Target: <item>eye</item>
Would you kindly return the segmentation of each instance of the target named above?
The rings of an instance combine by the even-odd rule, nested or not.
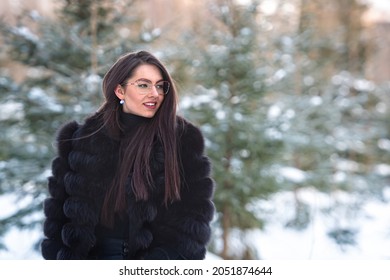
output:
[[[151,86],[147,83],[139,83],[137,84],[138,88],[142,89],[146,89],[150,87]]]
[[[156,87],[157,90],[161,90],[164,89],[164,84],[157,84]]]

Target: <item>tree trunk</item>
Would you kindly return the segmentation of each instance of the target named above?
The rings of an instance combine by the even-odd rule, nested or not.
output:
[[[229,259],[229,255],[228,251],[229,247],[229,241],[230,221],[230,209],[228,205],[225,205],[223,210],[222,212],[223,216],[222,217],[223,241],[223,250],[221,254],[221,257],[224,259]]]

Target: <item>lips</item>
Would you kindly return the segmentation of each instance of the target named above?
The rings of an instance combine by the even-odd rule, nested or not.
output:
[[[146,102],[142,104],[144,105],[144,106],[149,109],[156,109],[157,105],[157,102]]]

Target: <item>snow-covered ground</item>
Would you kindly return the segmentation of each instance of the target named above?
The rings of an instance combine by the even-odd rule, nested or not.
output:
[[[383,203],[376,201],[370,201],[365,204],[363,214],[358,216],[353,222],[359,230],[357,237],[357,245],[342,248],[329,238],[325,230],[329,228],[329,216],[324,215],[321,211],[314,211],[311,215],[313,222],[305,229],[300,231],[284,227],[284,221],[291,213],[286,212],[291,204],[291,193],[278,193],[271,201],[267,202],[269,209],[275,210],[273,214],[274,218],[269,221],[263,231],[255,230],[246,236],[257,250],[260,257],[266,260],[323,260],[330,259],[341,260],[345,259],[352,260],[379,260],[390,259],[390,214],[390,203]],[[41,259],[40,254],[32,249],[33,245],[41,238],[40,230],[30,231],[21,231],[14,229],[6,233],[3,240],[8,247],[8,251],[0,251],[0,259],[17,260]],[[326,196],[309,189],[303,195],[303,199],[312,201],[312,205],[320,205],[327,200]],[[12,205],[7,205],[6,200],[0,197],[0,212],[4,213]],[[219,259],[215,255],[208,254],[206,259]]]
[[[381,203],[372,201],[366,204],[364,208],[364,215],[355,221],[358,229],[356,245],[343,246],[343,249],[332,240],[326,233],[329,225],[328,221],[322,214],[318,213],[307,229],[300,231],[286,228],[277,221],[268,224],[264,231],[255,233],[254,239],[260,255],[262,259],[277,260],[283,259],[300,260],[315,259],[319,260],[332,259],[343,260],[341,259],[358,260],[377,260],[390,259],[390,214],[390,204]]]

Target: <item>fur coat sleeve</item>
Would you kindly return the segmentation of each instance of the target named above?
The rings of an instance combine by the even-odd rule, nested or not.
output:
[[[45,237],[41,244],[42,256],[46,259],[87,259],[92,258],[91,251],[96,244],[97,238],[95,232],[96,227],[99,222],[101,205],[108,185],[112,180],[118,160],[117,153],[119,144],[102,132],[97,133],[97,128],[101,127],[101,123],[97,116],[93,116],[80,125],[76,122],[71,122],[62,127],[59,131],[57,139],[58,156],[52,161],[52,175],[48,180],[49,197],[44,202],[44,213],[46,217],[43,227]]]
[[[210,224],[215,210],[212,200],[214,188],[214,183],[210,176],[211,166],[209,159],[204,153],[204,140],[200,130],[188,122],[179,140],[180,142],[180,152],[182,164],[181,191],[181,200],[173,203],[169,207],[159,206],[156,219],[151,223],[154,249],[144,258],[149,259],[154,259],[161,258],[161,252],[166,252],[166,258],[201,259],[205,258],[207,244],[209,241],[211,233]]]
[[[79,126],[76,122],[71,122],[64,126],[60,131],[57,137],[57,143],[58,155],[52,162],[52,175],[48,179],[48,189],[50,197],[44,201],[44,213],[46,217],[43,228],[44,228],[44,233],[46,237],[41,244],[42,250],[42,254],[45,259],[57,259],[57,252],[59,252],[63,246],[61,234],[63,226],[70,220],[64,215],[63,208],[64,203],[68,197],[68,195],[65,190],[64,178],[70,170],[68,159],[69,154],[72,148],[72,143],[71,141],[73,134]]]

